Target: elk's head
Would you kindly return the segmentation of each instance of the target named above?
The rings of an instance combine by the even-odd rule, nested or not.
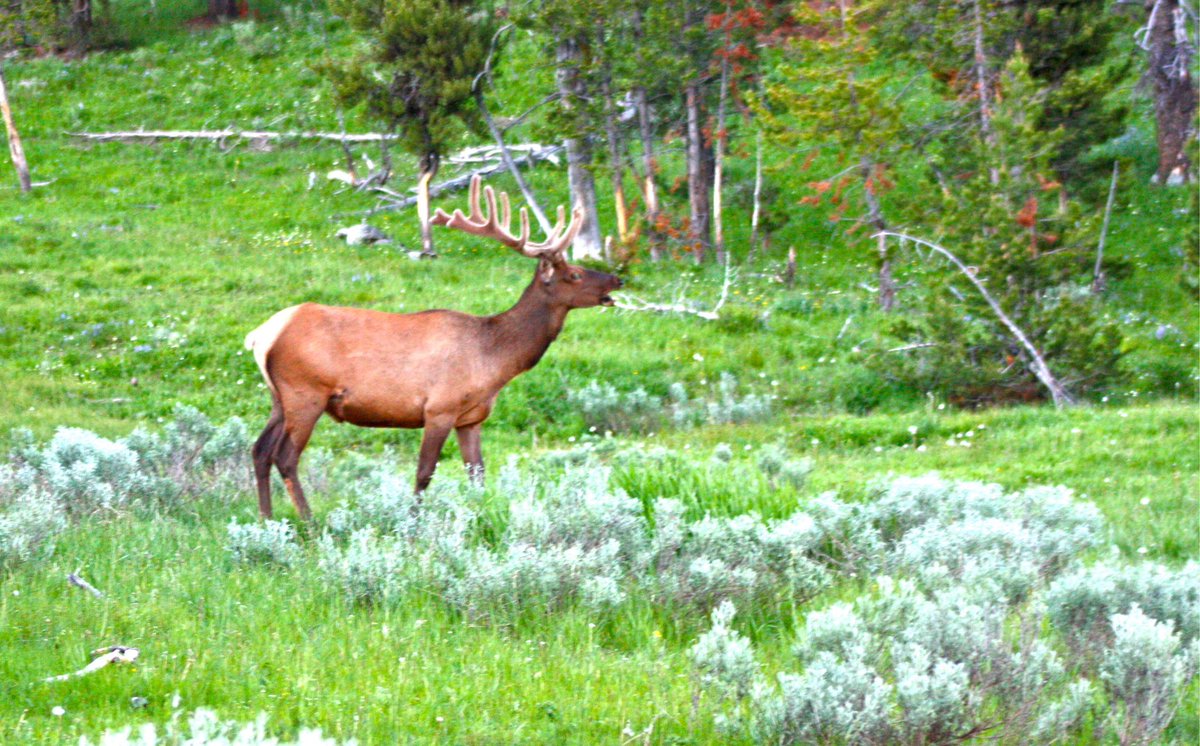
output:
[[[548,297],[549,302],[569,308],[580,308],[614,305],[610,293],[622,286],[622,280],[616,276],[570,264],[566,261],[565,253],[581,227],[584,215],[581,206],[574,209],[569,223],[565,223],[565,213],[560,205],[555,227],[542,242],[529,241],[530,226],[526,208],[520,208],[520,232],[516,236],[510,231],[511,212],[507,193],[500,192],[498,210],[496,195],[490,186],[481,188],[481,179],[477,176],[471,180],[469,201],[470,215],[464,215],[458,208],[450,215],[438,208],[432,219],[432,223],[495,239],[524,255],[538,260],[535,286]],[[481,190],[486,202],[486,210],[480,203]]]
[[[623,285],[622,279],[614,275],[570,264],[560,257],[557,262],[540,258],[537,273],[537,284],[550,297],[551,301],[572,308],[585,308],[597,306],[613,306],[615,301],[609,294]]]

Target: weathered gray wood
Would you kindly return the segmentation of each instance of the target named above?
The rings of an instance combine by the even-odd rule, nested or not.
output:
[[[882,231],[875,235],[883,237],[894,237],[926,247],[949,260],[976,288],[1002,323],[1007,327],[1017,341],[1031,356],[1030,369],[1050,394],[1057,409],[1074,403],[1073,399],[1050,370],[1041,354],[1025,334],[1004,311],[982,282],[957,256],[938,244],[910,235],[888,231]]]
[[[103,598],[104,594],[81,577],[76,573],[67,574],[67,579],[69,583],[86,591],[98,598]]]
[[[32,187],[28,166],[19,135],[13,117],[8,97],[2,69],[0,67],[0,110],[4,119],[11,158],[17,173],[22,193],[31,191]]]
[[[149,140],[163,139],[172,140],[208,140],[219,141],[233,139],[264,140],[313,139],[352,142],[374,142],[395,140],[398,136],[378,133],[367,133],[353,134],[298,131],[281,132],[227,129],[220,130],[139,130],[100,132],[71,132],[70,136],[92,141]]]

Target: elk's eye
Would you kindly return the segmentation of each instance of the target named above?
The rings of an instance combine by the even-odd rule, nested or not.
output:
[[[570,274],[570,279],[573,281],[580,281],[583,276],[582,272],[577,271]]]

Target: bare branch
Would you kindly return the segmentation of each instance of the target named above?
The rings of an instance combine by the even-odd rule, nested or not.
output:
[[[715,320],[719,318],[719,312],[727,301],[730,289],[736,280],[737,271],[732,269],[732,262],[726,262],[723,282],[720,296],[711,310],[703,310],[679,295],[673,303],[660,303],[648,302],[624,292],[621,297],[614,297],[614,306],[619,309],[638,312],[676,313],[693,315],[706,320]]]
[[[134,663],[138,658],[141,651],[137,648],[122,646],[113,646],[92,651],[92,655],[97,657],[84,667],[72,673],[48,677],[42,680],[43,683],[61,682],[93,673],[114,663],[121,664]]]
[[[1031,357],[1031,368],[1033,373],[1049,392],[1056,407],[1060,408],[1074,403],[1072,397],[1058,381],[1050,370],[1041,354],[1026,335],[1004,311],[977,275],[950,251],[939,245],[923,239],[905,234],[882,230],[877,236],[900,238],[902,244],[909,241],[925,247],[949,260],[974,285],[997,316]]]
[[[1105,243],[1119,175],[1119,162],[1114,160],[1112,177],[1103,220],[1101,232],[1099,239],[1093,279],[1091,290],[1093,294],[1098,294],[1103,291],[1105,284],[1105,278],[1102,265]]]
[[[377,133],[363,133],[357,134],[293,131],[281,132],[225,129],[221,130],[139,130],[128,131],[94,132],[70,132],[69,136],[92,141],[130,141],[163,139],[174,140],[210,140],[219,142],[232,139],[241,140],[328,140],[340,142],[375,142],[398,139],[396,135]]]
[[[103,598],[104,594],[78,575],[78,570],[74,573],[67,574],[67,579],[69,583],[90,593],[97,598]]]

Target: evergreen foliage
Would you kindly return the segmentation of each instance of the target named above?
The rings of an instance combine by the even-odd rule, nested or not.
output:
[[[482,69],[495,30],[487,8],[466,0],[331,0],[331,9],[342,17],[361,35],[362,48],[353,60],[324,59],[317,68],[329,77],[341,99],[350,104],[364,104],[370,116],[400,134],[402,147],[417,156],[441,155],[458,132],[456,120],[477,131],[481,128],[472,100],[472,82]]]
[[[932,163],[947,170],[972,165],[966,177],[940,189],[942,199],[923,233],[943,236],[940,241],[960,258],[984,284],[1001,307],[1041,352],[1050,368],[1069,390],[1081,393],[1106,384],[1115,377],[1122,348],[1120,330],[1089,291],[1090,261],[1099,229],[1094,219],[1089,219],[1080,204],[1060,193],[1064,186],[1054,179],[1050,161],[1060,136],[1040,129],[1030,113],[1035,110],[1046,94],[1033,82],[1022,54],[1012,56],[998,80],[1005,95],[990,108],[990,130],[976,129],[967,149],[959,138],[943,143]],[[1000,321],[982,296],[955,270],[931,259],[938,270],[924,272],[915,312],[896,322],[896,333],[907,342],[929,344],[904,358],[895,375],[928,391],[939,391],[967,404],[1038,397],[1038,389],[1026,351]]]
[[[70,0],[14,0],[0,5],[0,51],[36,47],[51,50],[66,48],[85,49],[92,40],[92,16],[90,3],[84,5],[85,13],[79,10],[79,4]]]

